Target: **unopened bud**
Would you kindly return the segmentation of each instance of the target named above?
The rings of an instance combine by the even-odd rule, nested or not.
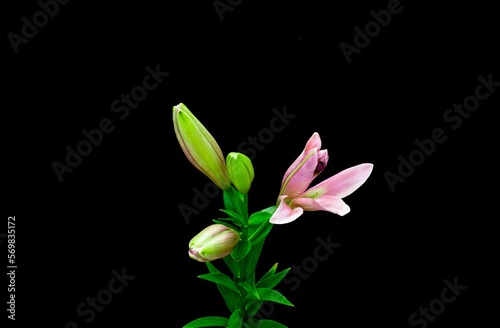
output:
[[[230,188],[231,184],[228,174],[223,154],[219,146],[214,138],[198,119],[193,115],[185,105],[182,103],[173,107],[173,120],[175,133],[181,147],[188,160],[200,171],[215,183],[221,189],[226,190]]]
[[[229,177],[231,181],[234,186],[240,193],[245,194],[249,192],[252,182],[254,178],[254,171],[252,163],[249,157],[241,153],[236,152],[232,152],[227,155],[226,162]]]
[[[189,256],[194,259],[200,262],[209,262],[226,256],[230,254],[240,240],[240,234],[236,231],[222,224],[213,224],[204,229],[194,237],[193,237],[189,243]]]

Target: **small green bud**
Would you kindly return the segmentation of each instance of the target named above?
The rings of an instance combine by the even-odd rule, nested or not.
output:
[[[252,182],[254,178],[254,171],[252,163],[249,157],[241,153],[236,152],[232,152],[227,155],[226,162],[229,177],[231,181],[234,186],[240,193],[245,194],[249,192]]]
[[[200,262],[209,262],[226,256],[230,254],[236,246],[240,239],[240,234],[236,231],[222,224],[213,224],[204,229],[194,237],[193,237],[189,243],[189,256],[194,259]]]

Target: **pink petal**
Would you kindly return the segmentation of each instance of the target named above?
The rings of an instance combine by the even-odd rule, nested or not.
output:
[[[349,195],[361,186],[369,177],[373,169],[373,164],[367,163],[363,163],[344,170],[309,189],[305,193],[302,197],[315,198],[324,195],[336,196],[340,198],[343,198]]]
[[[321,146],[321,140],[318,133],[316,131],[310,138],[306,144],[306,145],[302,152],[298,157],[290,166],[285,173],[282,183],[283,183],[290,174],[304,159],[307,155],[312,149],[316,148],[319,150]]]
[[[292,206],[297,206],[301,207],[305,211],[325,211],[333,213],[342,216],[350,212],[350,207],[339,197],[327,195],[313,199],[311,198],[297,198],[292,201]]]
[[[318,153],[318,162],[317,167],[315,171],[315,176],[319,175],[324,169],[326,166],[329,159],[328,152],[325,148],[325,150],[320,150]]]
[[[288,195],[289,198],[294,198],[300,195],[306,191],[316,175],[316,169],[318,165],[318,154],[317,149],[312,149],[308,155],[304,158],[302,163],[299,164],[290,174],[283,183],[280,195]]]
[[[303,153],[308,153],[311,149],[315,148],[320,149],[321,147],[321,139],[318,133],[316,132],[315,131],[306,144],[305,149],[304,147]]]
[[[303,214],[303,209],[299,207],[293,209],[283,201],[288,196],[284,195],[279,198],[280,203],[278,207],[270,218],[270,222],[274,224],[284,224],[289,223],[295,220]]]

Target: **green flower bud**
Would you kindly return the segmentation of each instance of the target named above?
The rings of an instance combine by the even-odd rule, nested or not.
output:
[[[195,167],[209,178],[221,189],[226,190],[230,188],[231,184],[228,174],[223,154],[219,146],[216,141],[208,131],[202,124],[188,109],[182,102],[178,105],[173,107],[173,119],[175,134],[182,149],[187,158]]]
[[[209,262],[226,256],[230,254],[236,246],[240,239],[240,234],[236,231],[222,224],[214,224],[207,227],[194,237],[193,237],[189,243],[189,256],[194,259],[200,262]]]
[[[239,192],[243,194],[247,194],[250,190],[251,184],[254,178],[254,171],[252,163],[249,157],[241,153],[236,152],[232,152],[227,155],[226,162],[229,177],[231,181],[234,186]]]

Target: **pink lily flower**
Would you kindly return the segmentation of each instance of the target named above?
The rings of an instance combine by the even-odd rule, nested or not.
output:
[[[369,163],[364,163],[348,168],[310,188],[309,186],[316,176],[322,172],[328,163],[328,153],[326,149],[321,150],[321,140],[319,135],[316,131],[306,144],[305,148],[300,155],[287,170],[283,178],[280,192],[277,202],[277,208],[270,219],[270,222],[274,224],[283,224],[292,222],[302,215],[304,211],[327,211],[342,216],[350,212],[350,208],[342,199],[349,195],[359,188],[369,177],[373,169],[373,164]]]

